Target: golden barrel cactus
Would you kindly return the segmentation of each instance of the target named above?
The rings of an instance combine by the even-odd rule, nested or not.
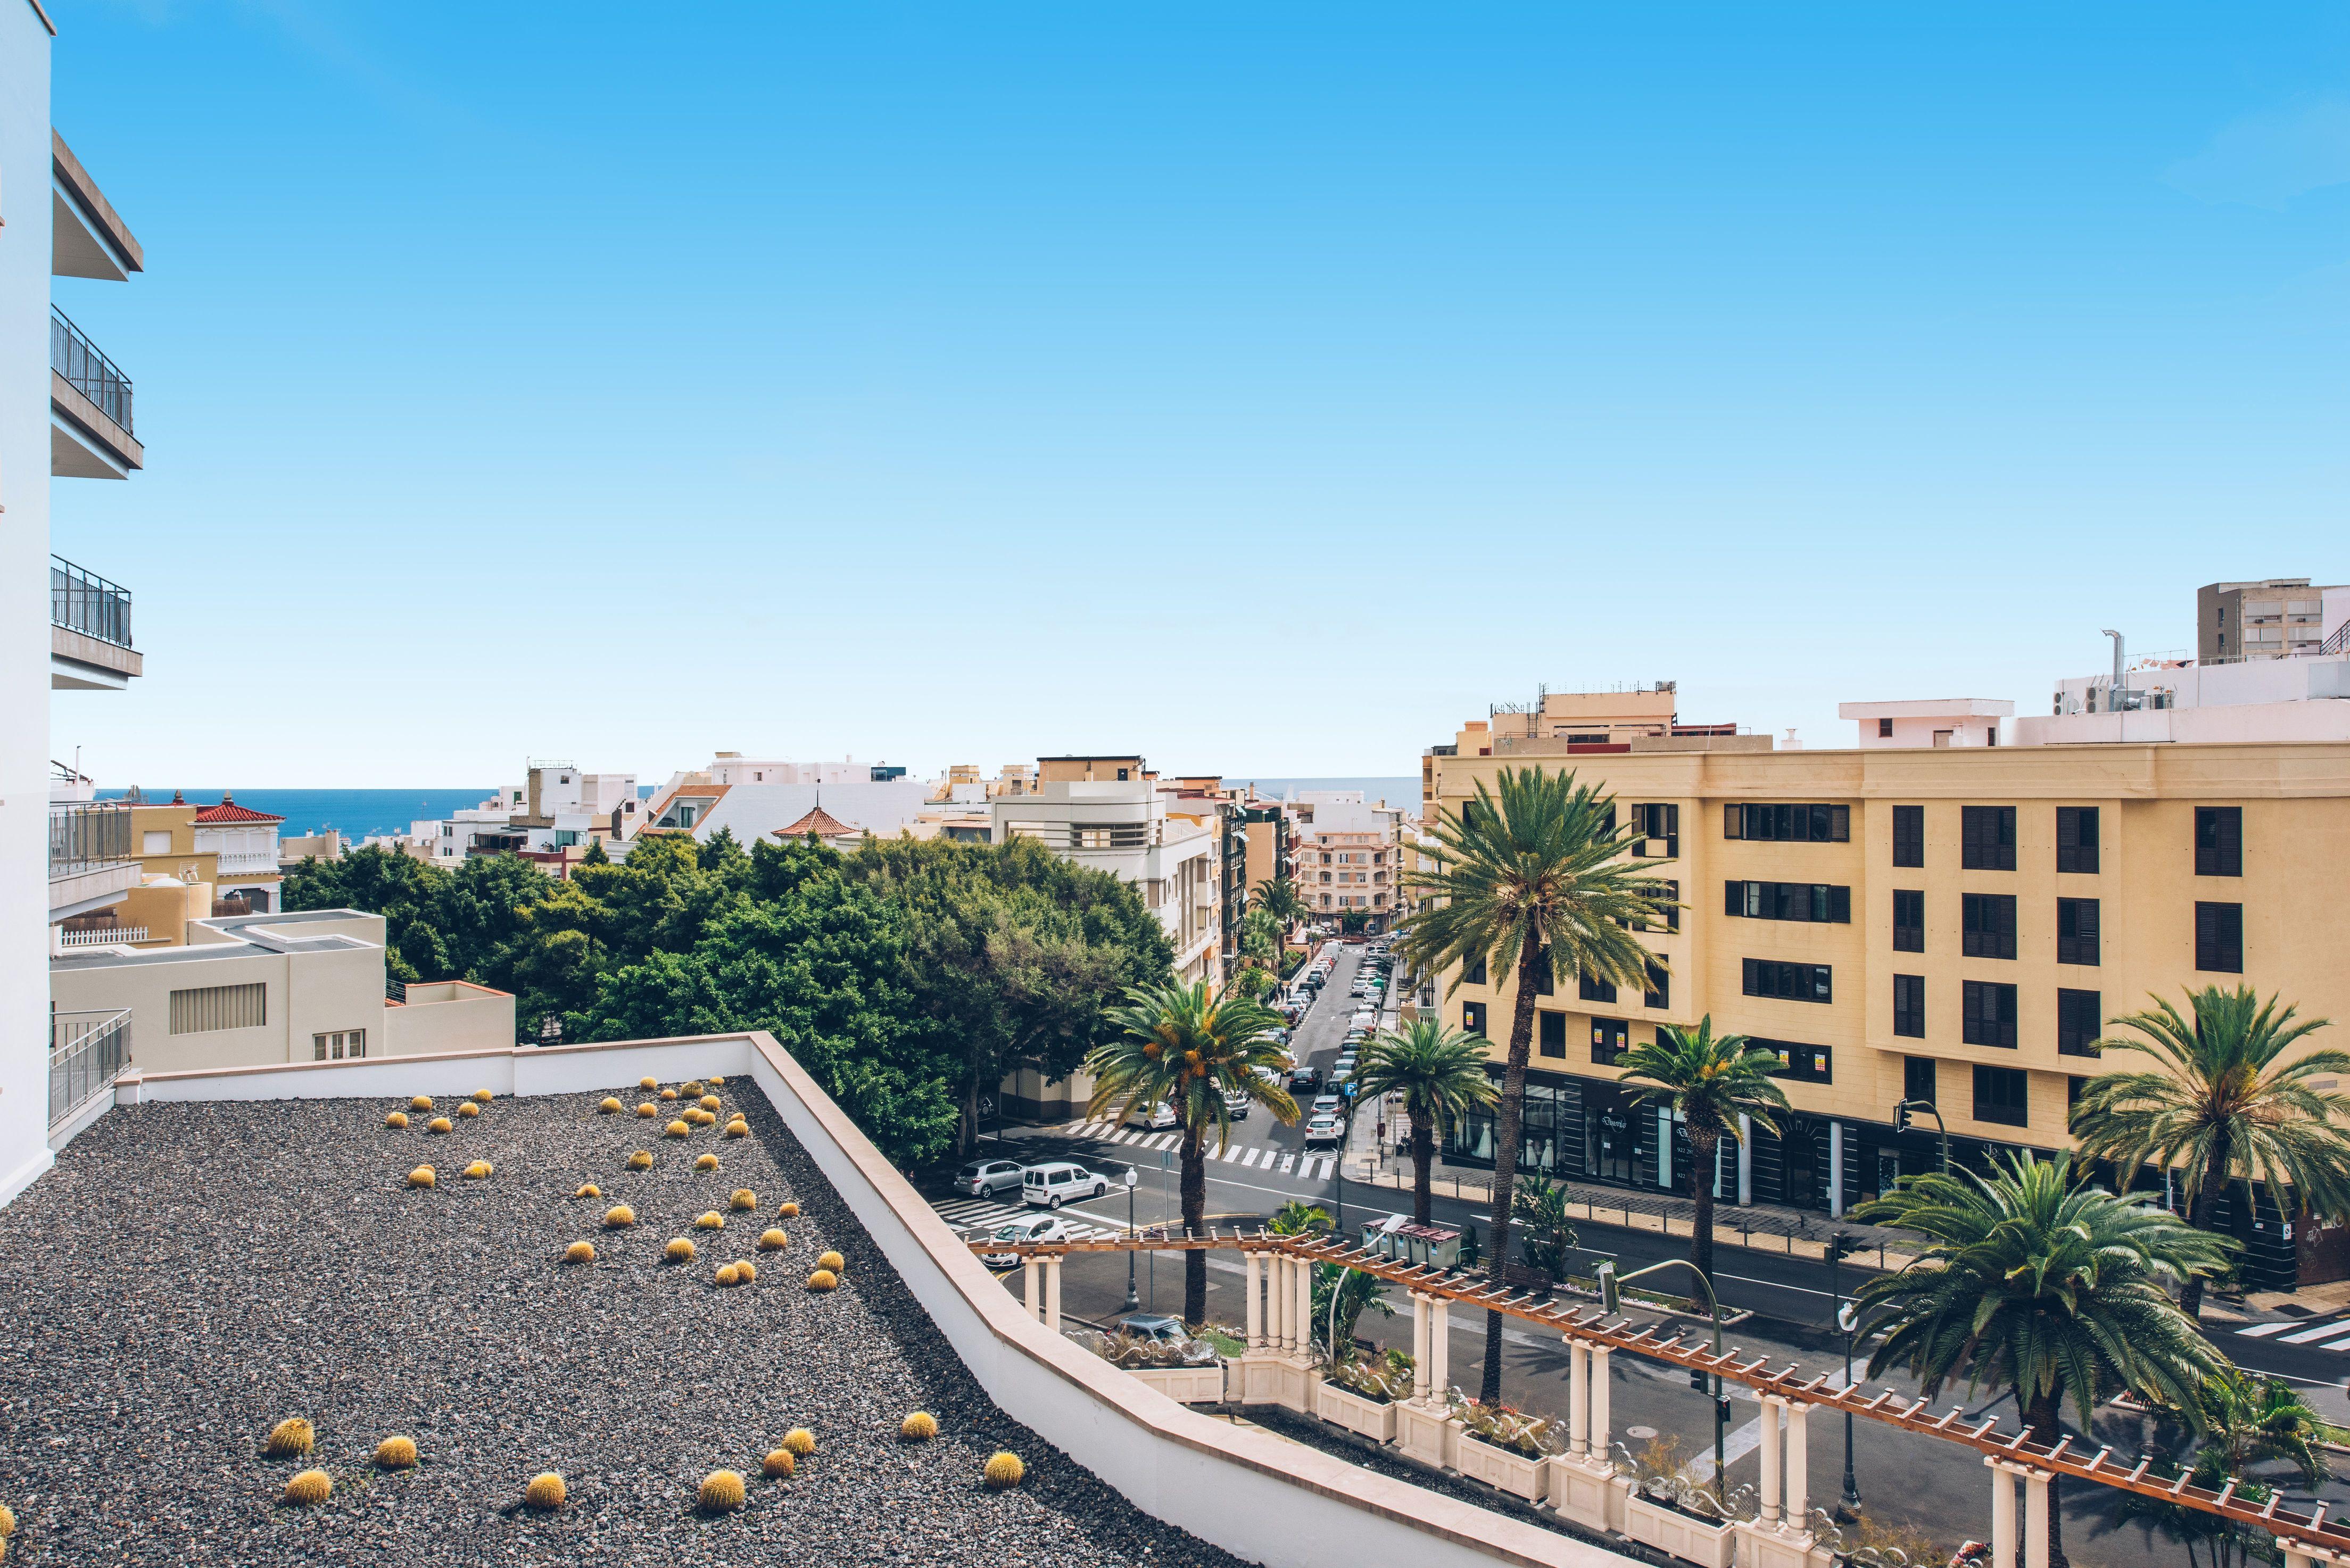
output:
[[[688,1123],[681,1119],[673,1119],[664,1127],[664,1135],[672,1137],[683,1137],[689,1136],[691,1129]]]
[[[435,1116],[427,1125],[428,1132],[438,1135],[450,1133],[452,1129],[453,1125],[450,1118],[443,1116]]]
[[[631,1153],[626,1163],[628,1168],[637,1171],[650,1170],[654,1163],[654,1158],[650,1151],[638,1150]]]
[[[762,1467],[764,1474],[770,1479],[791,1479],[795,1472],[796,1463],[795,1456],[787,1449],[779,1447],[769,1451],[764,1458]]]
[[[390,1128],[403,1129],[410,1124],[407,1113],[396,1110],[388,1115],[385,1119],[385,1126]]]
[[[286,1504],[296,1506],[311,1506],[326,1502],[331,1495],[333,1485],[331,1478],[326,1470],[313,1468],[302,1470],[288,1480],[284,1490],[283,1500]]]
[[[622,1102],[617,1097],[608,1096],[599,1101],[598,1109],[599,1114],[608,1115],[617,1114],[623,1109]]]
[[[431,1096],[420,1095],[412,1097],[409,1104],[411,1111],[421,1112],[430,1111],[433,1106],[433,1101]]]
[[[591,1182],[582,1185],[575,1193],[575,1198],[589,1199],[599,1199],[603,1196],[598,1186]]]
[[[463,1171],[465,1178],[473,1179],[484,1179],[494,1175],[494,1168],[490,1162],[478,1160],[468,1165]]]
[[[837,1274],[845,1272],[845,1259],[836,1251],[826,1251],[820,1254],[816,1262],[817,1268],[827,1270]]]
[[[690,1080],[680,1085],[678,1091],[681,1096],[689,1098],[697,1098],[704,1092],[702,1084],[698,1080]]]
[[[726,1223],[723,1215],[714,1210],[705,1212],[697,1217],[694,1222],[695,1228],[705,1231],[722,1230]]]
[[[486,1087],[475,1090],[471,1097],[474,1102],[485,1105],[491,1103],[494,1099],[494,1092]]]
[[[769,1251],[781,1250],[789,1245],[788,1234],[777,1227],[764,1231],[757,1243],[760,1250]]]
[[[412,1168],[407,1179],[410,1187],[431,1189],[436,1185],[437,1176],[433,1168],[428,1164]]]
[[[716,1172],[719,1168],[719,1159],[714,1154],[705,1153],[695,1158],[693,1168],[699,1172]]]
[[[738,1211],[748,1211],[757,1209],[757,1200],[755,1193],[749,1189],[734,1189],[730,1198],[730,1209]]]
[[[579,1265],[596,1262],[597,1254],[594,1245],[585,1241],[572,1242],[566,1250],[563,1260],[568,1264]]]
[[[789,1219],[797,1217],[801,1211],[796,1202],[786,1200],[780,1205],[778,1211],[779,1217]]]
[[[704,1094],[697,1102],[702,1110],[714,1113],[722,1108],[723,1101],[715,1095]]]
[[[271,1457],[284,1458],[306,1455],[312,1450],[315,1441],[314,1429],[307,1418],[293,1417],[280,1420],[270,1431],[265,1443],[265,1452]]]
[[[461,1118],[476,1118],[481,1113],[480,1106],[471,1101],[460,1103],[456,1112]]]
[[[787,1432],[782,1440],[782,1446],[798,1458],[806,1458],[813,1453],[816,1445],[816,1437],[812,1430],[805,1428],[795,1428]]]
[[[691,1240],[681,1237],[669,1241],[665,1249],[665,1256],[671,1263],[683,1263],[691,1261],[696,1256],[696,1247]]]
[[[900,1437],[908,1441],[923,1442],[935,1438],[939,1429],[936,1418],[927,1412],[918,1410],[906,1416],[900,1423]]]
[[[750,1130],[745,1123],[739,1121],[728,1123],[723,1129],[723,1136],[730,1138],[737,1138],[748,1137]]]
[[[647,1076],[639,1080],[639,1088],[648,1092],[657,1090],[660,1085],[655,1077]]]
[[[678,1091],[674,1089],[661,1089],[657,1098],[664,1102],[673,1102],[679,1098]]]
[[[747,1259],[739,1262],[734,1265],[737,1271],[739,1283],[745,1285],[754,1283],[758,1276],[755,1265]]]
[[[386,1438],[377,1446],[372,1460],[380,1469],[400,1469],[413,1467],[418,1461],[418,1449],[413,1439],[404,1435],[393,1435]]]
[[[826,1293],[836,1289],[838,1282],[837,1275],[829,1270],[816,1269],[807,1278],[807,1288],[812,1292]]]
[[[721,1469],[705,1476],[700,1486],[696,1501],[702,1509],[715,1511],[729,1511],[742,1508],[745,1499],[745,1485],[743,1476],[730,1469]]]
[[[604,1224],[608,1229],[617,1229],[633,1226],[636,1222],[636,1217],[632,1209],[627,1204],[614,1206],[608,1210],[604,1219]]]
[[[659,1114],[658,1106],[650,1103],[643,1103],[637,1107],[637,1114],[639,1117],[648,1118],[656,1117]]]
[[[736,1264],[721,1264],[712,1276],[714,1283],[721,1287],[730,1287],[738,1283],[739,1274]]]
[[[1024,1465],[1018,1456],[1007,1451],[998,1451],[988,1458],[983,1469],[983,1479],[991,1489],[1004,1490],[1019,1486],[1024,1477]]]
[[[528,1507],[542,1511],[559,1510],[566,1501],[567,1490],[561,1474],[549,1471],[533,1477],[526,1486],[524,1501]]]

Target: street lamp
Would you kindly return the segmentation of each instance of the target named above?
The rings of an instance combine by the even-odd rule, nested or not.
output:
[[[1612,1260],[1600,1262],[1597,1271],[1605,1314],[1612,1317],[1620,1312],[1620,1285],[1670,1268],[1686,1268],[1698,1282],[1707,1297],[1712,1325],[1712,1353],[1717,1364],[1721,1357],[1721,1325],[1719,1302],[1709,1276],[1686,1259],[1671,1259],[1617,1277]],[[1716,1493],[1718,1498],[1727,1498],[1724,1456],[1727,1410],[1719,1370],[1711,1375],[1715,1432],[1714,1445]]]
[[[1831,1272],[1831,1293],[1835,1326],[1846,1335],[1846,1390],[1852,1388],[1855,1334],[1857,1324],[1856,1303],[1847,1303],[1842,1298],[1839,1286],[1841,1259],[1857,1249],[1858,1241],[1848,1231],[1834,1231],[1825,1247]],[[1837,1511],[1840,1521],[1848,1522],[1856,1518],[1862,1502],[1857,1490],[1854,1459],[1854,1417],[1848,1402],[1845,1410],[1845,1464],[1842,1492]]]
[[[1128,1250],[1128,1282],[1122,1311],[1132,1314],[1139,1309],[1140,1301],[1137,1289],[1135,1252],[1130,1246]],[[1124,1182],[1129,1199],[1129,1242],[1135,1239],[1135,1194],[1139,1182],[1139,1171],[1130,1165],[1126,1169]]]

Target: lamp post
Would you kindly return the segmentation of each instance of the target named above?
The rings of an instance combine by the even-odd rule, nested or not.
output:
[[[1620,1311],[1620,1285],[1670,1268],[1684,1268],[1696,1279],[1706,1295],[1712,1323],[1712,1353],[1717,1364],[1721,1356],[1721,1311],[1712,1283],[1706,1274],[1687,1259],[1672,1259],[1635,1271],[1618,1279],[1612,1260],[1598,1264],[1597,1274],[1606,1315],[1614,1316]],[[1715,1479],[1717,1498],[1727,1498],[1724,1473],[1727,1410],[1719,1370],[1711,1374],[1711,1392],[1714,1407],[1714,1455],[1716,1461]]]
[[[1835,1326],[1846,1335],[1846,1390],[1852,1388],[1855,1335],[1857,1321],[1856,1303],[1844,1302],[1839,1289],[1841,1259],[1855,1250],[1859,1243],[1848,1232],[1838,1231],[1829,1237],[1825,1250],[1831,1271],[1831,1295]],[[1862,1503],[1856,1487],[1854,1456],[1854,1417],[1848,1403],[1845,1410],[1845,1459],[1842,1493],[1836,1512],[1840,1521],[1849,1522],[1856,1517]]]
[[[1140,1301],[1137,1289],[1137,1277],[1134,1250],[1128,1249],[1128,1281],[1122,1312],[1132,1313],[1139,1310]],[[1135,1239],[1135,1196],[1139,1182],[1139,1171],[1129,1164],[1123,1179],[1129,1198],[1129,1242]]]

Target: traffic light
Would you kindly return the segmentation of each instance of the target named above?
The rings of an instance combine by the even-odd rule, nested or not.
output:
[[[1825,1256],[1829,1262],[1838,1262],[1860,1250],[1861,1243],[1848,1232],[1838,1231],[1832,1234],[1825,1243]]]
[[[1905,1100],[1898,1104],[1895,1108],[1897,1116],[1897,1130],[1904,1132],[1910,1130],[1912,1112],[1910,1103]]]

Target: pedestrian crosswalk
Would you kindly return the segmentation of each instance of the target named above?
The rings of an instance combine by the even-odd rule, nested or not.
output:
[[[2350,1351],[2350,1314],[2336,1314],[2313,1324],[2288,1322],[2260,1324],[2235,1331],[2242,1337],[2271,1340],[2273,1344],[2311,1345],[2314,1348],[2329,1351]]]
[[[1210,1161],[1279,1174],[1294,1174],[1305,1181],[1330,1180],[1338,1162],[1336,1154],[1300,1153],[1233,1142],[1219,1152],[1211,1150]],[[1180,1133],[1168,1132],[1154,1133],[1125,1127],[1114,1120],[1073,1121],[1059,1129],[1063,1136],[1139,1152],[1170,1152],[1180,1141]]]
[[[1041,1218],[1046,1211],[1040,1209],[975,1198],[959,1198],[936,1200],[932,1207],[955,1230],[974,1233],[991,1231],[1014,1220]],[[1114,1228],[1086,1224],[1081,1220],[1071,1217],[1068,1222],[1080,1240],[1121,1234]]]

